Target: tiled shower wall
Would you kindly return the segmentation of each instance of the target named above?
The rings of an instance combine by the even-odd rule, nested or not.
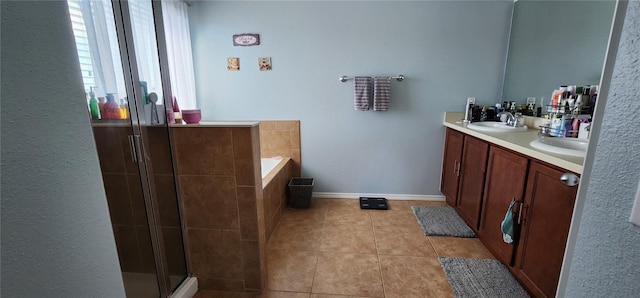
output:
[[[268,121],[260,121],[260,136],[261,158],[268,158],[278,156],[289,157],[293,160],[292,173],[293,177],[300,177],[301,172],[300,120],[272,120]]]
[[[122,272],[145,273],[155,273],[153,254],[146,213],[137,163],[132,161],[128,141],[128,135],[132,134],[131,128],[124,124],[113,123],[93,125],[93,130],[115,239]],[[156,188],[157,206],[159,212],[165,246],[167,250],[166,256],[170,275],[184,275],[186,271],[183,255],[182,242],[171,160],[169,141],[165,127],[145,127],[145,131],[149,138],[152,173]]]
[[[264,254],[264,246],[266,242],[261,175],[259,165],[260,154],[259,131],[257,126],[247,127],[172,126],[174,152],[180,191],[191,274],[198,277],[199,289],[231,291],[242,291],[261,290],[266,276],[266,266]]]

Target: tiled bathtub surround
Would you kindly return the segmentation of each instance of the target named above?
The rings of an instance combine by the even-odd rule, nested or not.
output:
[[[269,120],[269,121],[260,121],[260,137],[261,157],[268,158],[278,156],[289,157],[293,160],[292,171],[292,176],[299,177],[301,172],[300,120]]]
[[[204,289],[230,291],[257,291],[262,288],[266,275],[265,245],[266,241],[262,181],[260,173],[260,148],[258,126],[242,127],[178,126],[172,127],[174,139],[173,143],[186,232],[186,240],[191,272],[199,281],[199,288]]]
[[[266,240],[269,240],[275,227],[279,222],[283,212],[287,205],[286,195],[287,189],[287,185],[292,176],[293,161],[288,158],[284,158],[263,180],[264,213],[266,229]]]

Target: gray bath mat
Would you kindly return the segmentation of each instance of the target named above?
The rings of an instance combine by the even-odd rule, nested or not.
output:
[[[448,236],[468,238],[477,237],[473,231],[456,212],[452,207],[446,206],[439,206],[435,207],[429,206],[412,206],[411,208],[423,232],[429,236]]]
[[[506,267],[496,260],[482,259],[456,258],[444,258],[440,257],[439,261],[444,271],[456,297],[506,297],[510,298],[525,297],[530,297],[528,294],[510,273]]]

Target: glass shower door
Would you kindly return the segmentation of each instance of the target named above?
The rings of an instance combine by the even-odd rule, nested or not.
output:
[[[161,286],[164,281],[173,290],[187,277],[187,272],[177,194],[171,155],[169,124],[166,120],[166,110],[172,110],[170,97],[171,91],[169,81],[165,72],[161,72],[160,58],[158,50],[163,38],[155,33],[158,26],[162,27],[162,20],[155,19],[154,9],[159,11],[159,1],[141,0],[121,2],[121,6],[123,17],[130,25],[132,34],[128,35],[127,42],[130,56],[134,56],[135,65],[131,65],[132,72],[138,79],[138,84],[134,84],[136,99],[138,121],[142,133],[145,150],[147,157],[147,172],[149,177],[152,202],[155,207],[156,224],[151,230],[160,240],[158,249],[163,257],[163,272],[169,273],[161,277]]]
[[[151,1],[67,0],[87,98],[88,113],[91,118],[115,239],[127,297],[165,297],[186,278],[187,273],[175,182],[173,172],[168,126],[164,120],[163,98],[165,93],[160,75]]]

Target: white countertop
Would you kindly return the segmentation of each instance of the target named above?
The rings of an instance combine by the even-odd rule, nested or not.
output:
[[[528,144],[539,137],[538,130],[530,127],[527,132],[503,132],[499,133],[481,132],[467,128],[467,125],[460,120],[464,118],[464,113],[456,112],[446,112],[444,116],[444,126],[500,146],[514,151],[532,158],[534,158],[573,172],[578,174],[582,174],[584,158],[558,154],[549,153],[544,151],[538,150]]]

